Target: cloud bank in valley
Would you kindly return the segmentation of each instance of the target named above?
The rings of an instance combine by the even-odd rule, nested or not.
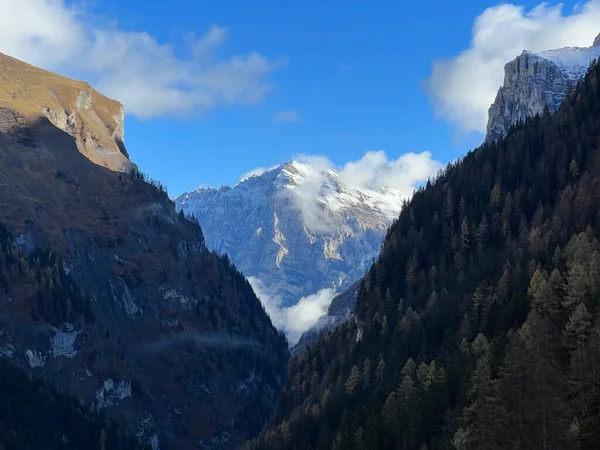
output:
[[[600,31],[600,0],[590,0],[579,4],[565,15],[562,3],[552,7],[546,3],[542,3],[530,10],[516,4],[501,4],[487,9],[475,19],[472,29],[472,38],[469,46],[453,58],[434,61],[431,76],[424,82],[424,87],[433,104],[436,116],[453,124],[462,132],[472,132],[485,133],[487,121],[487,112],[499,88],[503,82],[503,66],[525,50],[534,52],[571,46],[589,47]]]
[[[270,317],[275,327],[285,332],[289,342],[293,345],[297,343],[303,332],[315,325],[320,317],[326,314],[328,308],[336,292],[331,288],[319,290],[317,293],[301,298],[295,305],[288,307],[282,306],[282,301],[277,296],[270,293],[268,288],[261,280],[250,276],[248,279],[255,293],[262,303],[267,313]]]
[[[229,32],[227,28],[214,25],[202,36],[189,35],[187,41],[188,47],[185,56],[176,53],[172,46],[160,42],[147,32],[123,30],[117,23],[109,23],[85,9],[83,2],[68,3],[63,0],[0,0],[0,51],[9,55],[46,69],[77,76],[85,76],[99,91],[124,103],[128,114],[143,118],[171,115],[179,115],[233,105],[243,105],[255,103],[265,97],[271,88],[270,75],[286,63],[285,58],[269,58],[257,52],[219,57],[217,53],[228,38]]]

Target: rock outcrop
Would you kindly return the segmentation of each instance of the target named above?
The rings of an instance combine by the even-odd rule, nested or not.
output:
[[[585,74],[591,62],[600,57],[600,35],[595,39],[593,47],[571,47],[534,53],[525,51],[514,60],[506,64],[504,82],[489,110],[486,141],[493,141],[505,135],[511,126],[543,112],[546,107],[551,114],[556,111],[568,93]]]
[[[124,143],[124,110],[121,104],[97,92],[87,83],[70,79],[38,68],[0,53],[0,103],[5,107],[11,108],[28,117],[34,118],[44,115],[58,128],[75,138],[79,151],[96,164],[118,171],[128,171],[136,167],[129,159]]]

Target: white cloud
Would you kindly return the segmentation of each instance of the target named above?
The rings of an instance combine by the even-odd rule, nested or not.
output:
[[[187,57],[181,56],[168,44],[158,42],[154,36],[144,32],[121,30],[116,23],[106,23],[97,16],[86,11],[79,4],[69,5],[64,0],[0,0],[0,51],[40,67],[78,77],[83,76],[102,92],[124,103],[127,113],[146,118],[172,114],[184,114],[237,104],[251,104],[263,98],[271,88],[268,76],[286,62],[283,58],[272,60],[256,52],[222,58],[215,57],[215,52],[227,38],[228,29],[217,26],[211,27],[203,37],[189,36]]]
[[[275,121],[280,122],[295,123],[300,121],[300,117],[299,113],[295,110],[284,110],[277,112],[274,116]]]
[[[330,288],[320,290],[316,293],[302,298],[294,305],[289,307],[283,307],[281,300],[277,296],[270,292],[268,288],[261,280],[250,276],[248,280],[257,296],[261,301],[276,328],[284,331],[291,345],[297,343],[302,333],[316,324],[319,318],[326,314],[328,308],[336,292]]]
[[[295,160],[310,166],[311,170],[304,174],[300,183],[295,186],[293,190],[284,191],[283,195],[291,199],[300,210],[305,226],[312,231],[328,234],[336,228],[332,222],[336,218],[329,214],[320,202],[324,190],[328,188],[327,183],[329,171],[333,170],[337,171],[340,187],[345,190],[366,190],[379,191],[386,187],[395,190],[395,194],[389,197],[381,198],[381,202],[399,202],[404,198],[408,198],[419,185],[437,174],[442,164],[432,158],[431,152],[425,151],[419,154],[413,153],[406,153],[396,159],[389,160],[384,151],[369,151],[360,160],[348,162],[343,167],[336,167],[327,157],[314,155],[299,155]]]
[[[273,166],[269,167],[258,167],[249,171],[245,173],[240,177],[239,182],[240,182],[248,178],[254,177],[255,176],[259,176],[268,171],[274,169],[279,166]]]
[[[345,186],[361,189],[361,188],[380,189],[386,187],[397,189],[407,196],[422,182],[435,175],[442,166],[440,162],[433,159],[430,152],[425,151],[418,154],[410,152],[402,155],[395,160],[388,160],[386,153],[382,151],[369,151],[359,161],[347,162],[339,172],[340,179]]]
[[[516,57],[525,49],[534,52],[570,46],[589,47],[600,31],[600,0],[590,0],[579,4],[567,14],[563,14],[563,5],[550,6],[546,3],[542,3],[530,10],[514,4],[503,4],[487,9],[475,19],[472,30],[472,39],[469,47],[453,58],[434,61],[431,77],[425,82],[425,88],[433,103],[437,116],[457,126],[463,132],[485,132],[487,121],[487,111],[503,81],[503,68],[506,63]]]

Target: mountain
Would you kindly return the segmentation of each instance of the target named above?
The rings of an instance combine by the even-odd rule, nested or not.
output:
[[[75,399],[48,385],[39,379],[31,379],[26,373],[11,365],[7,361],[0,359],[0,396],[3,406],[0,410],[0,442],[5,450],[42,448],[49,450],[70,449],[74,450],[100,448],[111,450],[129,449],[134,450],[149,449],[135,435],[120,427],[112,420],[108,419],[105,414],[91,411]]]
[[[600,58],[600,35],[597,36],[592,47],[571,47],[534,53],[525,51],[514,60],[506,64],[504,82],[489,110],[486,141],[493,141],[506,134],[510,127],[518,123],[543,112],[546,107],[551,114],[556,111],[568,93],[583,77],[587,71],[591,62]]]
[[[124,143],[124,110],[121,104],[98,93],[88,83],[72,80],[40,69],[0,53],[0,103],[3,107],[15,110],[29,117],[45,116],[53,125],[75,138],[79,151],[95,163],[114,170],[129,171],[137,167],[130,161]]]
[[[485,144],[445,168],[437,178],[416,192],[387,233],[381,253],[359,285],[353,319],[329,333],[290,360],[286,385],[278,400],[276,412],[259,437],[247,443],[245,449],[368,449],[586,449],[600,449],[600,373],[597,369],[600,358],[600,124],[600,64],[593,64],[580,84],[568,95],[554,116],[546,112],[512,128],[506,137]]]
[[[35,68],[0,54],[2,80],[0,102],[0,355],[16,366],[70,394],[89,409],[105,412],[154,449],[231,449],[259,430],[268,416],[283,379],[288,354],[286,339],[275,329],[247,281],[228,260],[207,250],[199,224],[180,215],[160,184],[148,181],[139,171],[119,172],[133,165],[123,150],[122,106],[89,89],[86,85]],[[68,117],[66,130],[57,118],[63,111]],[[90,97],[79,105],[82,92]]]
[[[378,190],[352,187],[337,170],[295,161],[286,163],[260,174],[242,179],[235,187],[203,188],[183,194],[175,200],[177,208],[197,217],[204,231],[207,247],[221,253],[226,253],[250,280],[265,303],[281,308],[287,308],[297,304],[301,298],[313,295],[320,291],[331,298],[335,291],[341,291],[360,278],[378,252],[387,228],[400,212],[403,194],[395,189],[387,188]]]

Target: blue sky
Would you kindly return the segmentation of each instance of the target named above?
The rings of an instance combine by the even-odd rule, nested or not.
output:
[[[495,4],[489,1],[473,2],[375,2],[355,1],[299,2],[256,1],[196,2],[179,0],[145,9],[136,2],[109,2],[103,6],[126,27],[142,27],[164,40],[176,39],[179,34],[194,30],[200,35],[212,24],[227,26],[232,32],[226,49],[236,52],[258,51],[272,58],[287,57],[287,65],[273,73],[273,89],[265,99],[257,104],[218,110],[192,116],[186,120],[166,119],[147,121],[127,118],[126,141],[132,158],[155,178],[165,180],[172,195],[202,184],[214,186],[236,183],[240,175],[258,166],[271,166],[290,159],[301,152],[328,156],[336,165],[358,159],[368,150],[385,150],[391,158],[410,151],[430,150],[442,162],[453,159],[478,142],[479,136],[469,139],[456,139],[453,129],[435,118],[428,99],[421,89],[420,82],[430,74],[432,59],[452,55],[468,44],[472,20],[486,7]],[[272,118],[277,112],[291,109],[297,111],[300,117],[298,123],[279,123]]]
[[[384,150],[391,161],[408,152],[431,151],[432,157],[446,164],[482,142],[485,110],[502,81],[502,65],[526,47],[536,51],[568,45],[591,45],[600,14],[600,1],[565,2],[562,11],[551,1],[546,8],[531,0],[503,6],[495,1],[432,1],[410,2],[340,0],[292,2],[258,0],[217,2],[178,0],[163,2],[102,0],[92,4],[59,0],[22,0],[11,8],[22,8],[29,24],[38,20],[41,28],[29,33],[14,16],[5,24],[0,20],[0,50],[51,70],[86,79],[104,93],[124,102],[126,109],[125,142],[131,156],[144,172],[166,184],[172,196],[202,185],[217,186],[236,183],[240,176],[254,168],[272,166],[302,154],[324,155],[337,165],[360,159],[369,150]],[[210,79],[182,113],[174,103],[187,101],[185,94],[198,86],[196,78],[208,66]],[[186,73],[178,76],[178,63]],[[155,111],[145,118],[144,110]]]

